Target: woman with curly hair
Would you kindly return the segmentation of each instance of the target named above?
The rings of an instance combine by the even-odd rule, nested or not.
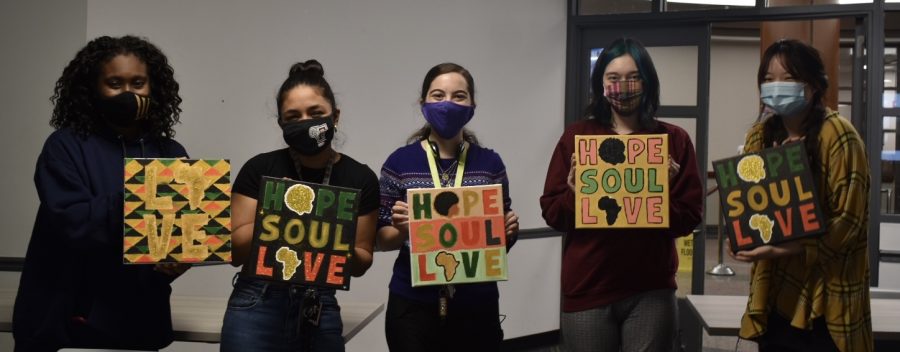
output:
[[[53,97],[54,109],[50,124],[57,130],[48,137],[38,158],[34,177],[40,205],[26,256],[13,315],[13,330],[17,351],[53,351],[65,347],[159,349],[173,341],[169,302],[170,283],[188,267],[179,265],[123,266],[123,157],[186,157],[186,150],[171,138],[181,110],[177,81],[166,57],[157,47],[143,39],[130,36],[116,38],[104,36],[92,40],[69,62],[56,84]]]

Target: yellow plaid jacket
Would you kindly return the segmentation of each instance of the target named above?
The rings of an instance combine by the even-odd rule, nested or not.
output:
[[[792,326],[802,329],[812,329],[812,319],[824,316],[831,336],[841,351],[873,351],[873,345],[870,308],[867,230],[868,219],[869,173],[864,144],[850,122],[829,110],[819,136],[819,171],[817,176],[818,192],[827,222],[826,233],[821,237],[803,240],[806,254],[754,262],[750,277],[750,293],[746,310],[741,322],[740,337],[750,339],[755,338],[766,332],[767,316],[773,310],[791,322]],[[759,123],[751,128],[746,137],[745,152],[754,152],[763,149],[763,125]]]

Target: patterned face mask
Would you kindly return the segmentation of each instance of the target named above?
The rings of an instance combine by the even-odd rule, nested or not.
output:
[[[615,111],[621,115],[631,115],[640,105],[643,92],[642,82],[638,80],[636,81],[629,80],[610,83],[609,85],[605,86],[604,92],[604,96]]]

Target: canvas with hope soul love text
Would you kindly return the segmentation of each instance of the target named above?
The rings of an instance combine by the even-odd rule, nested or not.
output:
[[[304,285],[349,290],[350,278],[349,267],[354,248],[358,215],[359,190],[314,183],[301,182],[282,178],[263,177],[258,198],[250,257],[247,264],[251,273],[258,278]]]
[[[668,135],[575,135],[575,228],[668,228],[669,224]]]
[[[426,189],[412,189],[407,191],[407,202],[409,209],[409,234],[412,286],[418,286],[498,281],[507,280],[507,255],[503,191],[501,185],[475,186]]]
[[[230,162],[224,159],[125,158],[124,163],[124,211],[123,226],[124,264],[231,262],[231,207]]]
[[[803,143],[792,143],[779,147],[765,149],[759,152],[746,154],[713,162],[719,193],[721,207],[725,222],[725,226],[733,252],[750,249],[767,244],[772,245],[823,233],[825,229],[825,221],[812,176],[805,148]]]

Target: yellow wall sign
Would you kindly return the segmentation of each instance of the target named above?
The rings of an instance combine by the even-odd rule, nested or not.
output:
[[[678,272],[691,272],[693,264],[693,248],[694,234],[689,234],[691,235],[676,238],[675,243],[679,261]]]
[[[575,190],[576,228],[669,228],[668,135],[575,135]]]
[[[231,202],[230,165],[228,160],[216,159],[128,159],[124,163],[124,260],[125,264],[140,263],[183,262],[187,263],[208,262],[229,262],[231,258]]]

